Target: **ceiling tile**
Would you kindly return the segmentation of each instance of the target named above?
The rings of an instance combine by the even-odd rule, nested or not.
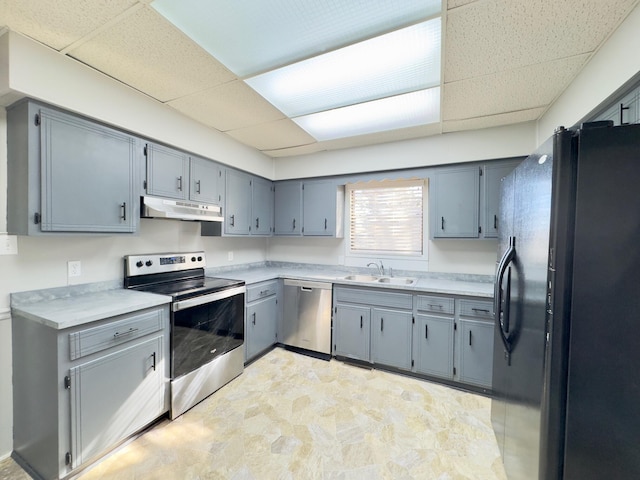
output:
[[[439,134],[441,130],[440,122],[427,125],[422,125],[389,131],[352,137],[320,142],[321,146],[328,150],[333,150],[345,148],[349,148],[411,139]]]
[[[230,136],[243,143],[258,149],[259,150],[272,150],[305,145],[315,143],[315,139],[289,119],[284,119],[271,122],[225,132]]]
[[[261,152],[273,158],[294,156],[315,153],[326,150],[327,149],[320,144],[322,143],[312,143],[314,144],[305,145],[294,147],[280,149],[270,150],[264,150]]]
[[[443,93],[442,116],[443,120],[455,120],[478,117],[547,106],[563,91],[589,58],[588,53],[574,57],[557,60],[538,65],[527,66],[516,70],[445,84]]]
[[[286,118],[283,114],[243,82],[239,80],[235,80],[216,87],[170,101],[168,105],[198,121],[222,131],[232,130]]]
[[[471,3],[467,7],[452,10],[447,15],[444,75],[445,83],[545,62],[555,58],[562,58],[593,51],[605,39],[636,3],[636,0],[576,0],[558,1],[526,0],[488,0]]]
[[[236,78],[232,73],[149,7],[144,7],[137,12],[69,52],[69,55],[161,101],[167,101],[222,84]]]
[[[135,0],[89,0],[85,1],[69,0],[1,0],[0,5],[0,21],[12,30],[17,31],[57,50],[61,50],[124,12],[139,2]]]
[[[546,111],[545,107],[531,109],[488,116],[457,120],[445,121],[442,128],[444,133],[449,132],[486,128],[519,123],[536,120]]]
[[[447,3],[447,9],[451,9],[466,5],[474,2],[479,0],[448,0]]]

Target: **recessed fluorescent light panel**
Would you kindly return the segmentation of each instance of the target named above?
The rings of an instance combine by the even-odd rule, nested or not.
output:
[[[299,0],[156,0],[151,3],[152,7],[239,77],[249,76],[323,53],[426,20],[440,14],[442,0],[346,0],[342,1],[330,0],[303,1]]]
[[[286,115],[293,117],[432,87],[440,84],[440,41],[441,19],[438,18],[408,27],[262,74],[244,81]]]
[[[299,117],[292,119],[302,128],[319,141],[335,139],[423,125],[439,121],[440,109],[440,87],[433,88],[377,100]]]
[[[439,121],[440,109],[441,53],[441,0],[317,0],[311,1],[289,0],[153,0],[151,6],[233,72],[267,100],[319,141],[422,125]]]

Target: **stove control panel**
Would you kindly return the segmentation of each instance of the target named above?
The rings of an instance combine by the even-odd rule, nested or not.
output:
[[[137,255],[129,255],[124,257],[125,273],[125,277],[186,270],[206,267],[205,252],[199,251],[200,252],[176,253],[168,253]]]

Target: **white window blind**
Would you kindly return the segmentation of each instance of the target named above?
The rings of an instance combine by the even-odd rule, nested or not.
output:
[[[350,212],[350,249],[352,253],[417,256],[423,254],[423,181],[385,181],[370,185],[354,185],[349,188]]]

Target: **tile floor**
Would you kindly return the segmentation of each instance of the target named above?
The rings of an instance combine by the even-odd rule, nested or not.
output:
[[[207,479],[261,480],[352,479],[448,479],[505,480],[505,476],[490,422],[490,399],[412,378],[380,371],[363,369],[334,360],[327,362],[277,348],[246,368],[244,374],[173,422],[164,421],[78,478],[85,480]],[[9,459],[0,463],[0,478],[30,478]]]

